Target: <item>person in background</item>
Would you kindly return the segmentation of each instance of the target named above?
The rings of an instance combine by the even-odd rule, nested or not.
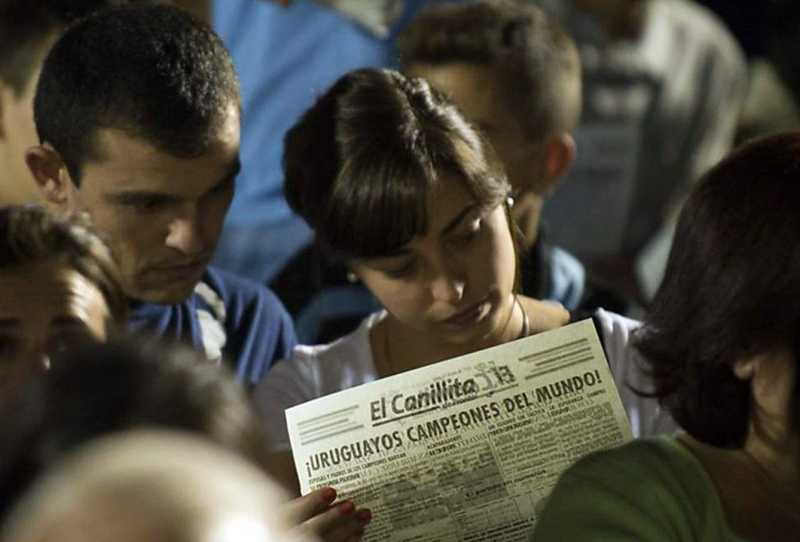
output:
[[[49,369],[51,356],[70,346],[92,340],[104,340],[124,327],[128,311],[128,304],[121,287],[118,274],[107,247],[88,226],[54,219],[44,209],[34,206],[0,207],[0,371],[1,388],[6,387],[20,364]]]
[[[0,171],[4,172],[0,186],[0,205],[25,204],[39,201],[40,195],[24,161],[25,149],[38,144],[32,114],[32,104],[39,72],[46,53],[59,34],[72,22],[98,9],[124,3],[124,0],[0,0]]]
[[[582,459],[562,476],[539,519],[533,540],[750,541],[794,540],[800,528],[800,336],[800,213],[800,132],[789,132],[757,140],[740,148],[708,172],[697,184],[680,215],[664,278],[644,325],[633,341],[645,357],[654,385],[648,391],[665,405],[686,433],[636,442]]]
[[[497,160],[491,157],[491,148],[448,100],[425,81],[388,70],[366,69],[347,73],[305,114],[286,136],[286,193],[293,208],[308,221],[325,250],[344,261],[384,307],[366,318],[357,331],[326,345],[297,347],[291,359],[277,364],[255,391],[254,400],[261,413],[279,412],[302,402],[381,378],[562,326],[570,321],[570,313],[560,305],[520,295],[514,224],[511,218],[511,187]],[[612,313],[597,311],[597,324],[625,403],[637,423],[636,431],[651,425],[657,416],[654,403],[621,388],[630,379],[635,385],[643,378],[634,365],[635,353],[626,348],[627,337],[637,323]],[[273,453],[270,471],[297,492],[284,419],[274,416],[265,419],[269,450]]]
[[[2,542],[142,542],[309,542],[313,539],[292,531],[280,515],[281,492],[264,474],[240,457],[205,440],[179,432],[141,430],[101,439],[81,449],[47,474],[21,503],[0,536]]]
[[[228,372],[202,359],[200,354],[184,346],[168,346],[155,339],[116,338],[108,342],[74,347],[53,356],[51,369],[46,372],[29,372],[0,398],[0,416],[3,438],[0,444],[0,521],[43,474],[47,473],[78,448],[99,438],[139,429],[156,429],[186,432],[210,441],[262,469],[267,460],[260,422],[253,411],[245,393]],[[283,518],[304,532],[317,534],[327,542],[342,542],[357,539],[371,518],[369,510],[358,510],[350,500],[335,502],[336,491],[326,486],[280,506]]]
[[[580,152],[561,189],[552,196],[542,214],[550,228],[551,240],[574,253],[586,265],[589,276],[608,284],[644,305],[658,286],[669,247],[674,216],[692,183],[730,148],[740,110],[747,91],[747,72],[743,54],[728,30],[711,12],[689,0],[536,0],[562,23],[575,40],[581,57],[583,74],[583,97],[582,120],[574,133]]]
[[[434,6],[421,12],[401,35],[397,45],[405,71],[414,76],[423,77],[446,94],[491,143],[504,167],[514,192],[513,216],[522,231],[522,292],[536,298],[561,302],[568,309],[592,309],[600,306],[620,312],[626,310],[624,301],[590,284],[587,290],[583,265],[566,251],[549,243],[540,220],[545,200],[554,192],[576,157],[575,142],[571,134],[578,122],[581,106],[580,60],[573,42],[554,21],[536,7],[518,0],[489,0],[464,4]]]
[[[34,98],[34,117],[40,144],[26,151],[26,161],[51,212],[66,217],[85,211],[109,245],[120,272],[122,286],[131,304],[130,328],[190,343],[216,363],[230,363],[242,383],[250,387],[260,380],[274,361],[287,356],[296,341],[291,320],[275,295],[262,286],[209,267],[239,172],[240,97],[237,78],[230,56],[219,38],[204,24],[177,8],[161,5],[132,5],[99,11],[70,27],[57,41],[45,59]]]

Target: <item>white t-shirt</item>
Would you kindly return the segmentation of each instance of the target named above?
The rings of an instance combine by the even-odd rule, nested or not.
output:
[[[354,332],[326,345],[295,347],[292,358],[280,362],[274,366],[257,387],[254,394],[255,406],[264,419],[268,449],[272,452],[289,451],[290,446],[284,413],[285,409],[310,400],[375,380],[379,378],[372,354],[370,342],[370,330],[386,317],[386,311],[379,311],[367,317]],[[599,327],[609,364],[631,424],[634,436],[641,437],[676,431],[678,427],[666,411],[662,410],[655,399],[640,397],[632,389],[648,390],[648,380],[641,368],[639,352],[629,344],[630,335],[640,324],[636,321],[598,308],[594,316]]]

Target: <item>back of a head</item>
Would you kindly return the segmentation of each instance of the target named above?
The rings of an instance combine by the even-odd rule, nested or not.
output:
[[[278,515],[283,494],[259,470],[235,454],[199,437],[177,432],[138,431],[99,440],[80,450],[45,476],[25,498],[7,523],[2,542],[137,542],[145,540],[156,542],[240,542],[301,541],[293,536]]]
[[[79,183],[82,163],[95,157],[94,138],[96,130],[103,128],[120,130],[178,158],[194,158],[205,153],[215,128],[226,119],[231,106],[239,107],[238,82],[231,59],[220,38],[205,24],[179,9],[164,5],[132,5],[101,11],[83,19],[69,28],[55,44],[46,58],[38,84],[34,105],[34,116],[40,140],[53,146],[67,166],[74,182]]]
[[[308,110],[286,135],[284,152],[285,193],[290,206],[310,224],[321,244],[344,258],[368,258],[390,253],[427,229],[427,196],[441,174],[446,172],[457,176],[477,202],[491,207],[503,200],[510,189],[503,172],[495,168],[488,155],[491,151],[445,96],[420,79],[411,78],[392,70],[362,69],[345,74]]]
[[[0,400],[3,439],[0,443],[0,516],[26,489],[34,479],[74,449],[99,437],[138,428],[153,427],[185,431],[201,435],[257,464],[262,464],[265,457],[260,426],[241,387],[223,369],[212,364],[187,347],[167,346],[152,340],[116,339],[106,344],[95,344],[73,349],[53,359],[51,371],[31,374]]]
[[[108,248],[88,224],[84,224],[80,216],[71,221],[61,220],[52,216],[43,208],[33,205],[0,207],[0,270],[52,261],[63,262],[94,284],[103,295],[108,305],[109,313],[116,324],[121,327],[127,319],[128,302],[122,290],[117,270]]]
[[[682,209],[662,285],[655,296],[638,345],[652,366],[657,391],[682,427],[702,441],[721,446],[740,445],[746,433],[747,414],[750,408],[749,385],[734,376],[731,367],[736,361],[781,347],[793,339],[800,328],[800,244],[800,132],[791,132],[758,139],[739,148],[711,170],[700,181]]]
[[[22,93],[40,62],[40,57],[44,55],[42,49],[46,44],[71,23],[97,10],[127,3],[133,0],[0,0],[0,79],[18,94]]]
[[[573,40],[540,9],[520,0],[482,0],[470,3],[435,5],[421,12],[400,37],[398,44],[402,63],[407,68],[415,64],[437,66],[462,63],[484,66],[492,71],[499,80],[506,107],[515,114],[523,130],[532,141],[539,141],[555,133],[572,131],[577,124],[581,108],[580,62]]]

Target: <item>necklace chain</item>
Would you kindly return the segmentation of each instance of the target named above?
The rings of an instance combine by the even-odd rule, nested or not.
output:
[[[521,332],[517,339],[520,339],[528,336],[530,332],[530,327],[528,315],[519,300],[518,295],[515,294],[515,304],[519,307],[522,314],[523,321],[522,324]]]

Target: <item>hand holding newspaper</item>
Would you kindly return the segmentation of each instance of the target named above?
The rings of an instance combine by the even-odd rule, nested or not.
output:
[[[540,508],[562,471],[587,453],[623,444],[631,439],[630,428],[591,319],[569,326],[355,387],[286,410],[286,416],[295,463],[303,494],[324,485],[334,485],[342,496],[373,510],[374,518],[365,535],[366,541],[526,541]]]

